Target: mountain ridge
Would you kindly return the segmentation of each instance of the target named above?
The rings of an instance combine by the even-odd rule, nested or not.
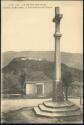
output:
[[[2,53],[2,64],[3,62],[2,67],[6,67],[4,66],[8,65],[8,63],[12,61],[12,59],[16,58],[17,57],[24,57],[31,58],[35,58],[40,59],[38,58],[52,62],[54,61],[54,51],[10,51]],[[63,63],[70,67],[78,69],[83,70],[83,55],[79,53],[71,53],[61,52],[61,57],[62,63]]]

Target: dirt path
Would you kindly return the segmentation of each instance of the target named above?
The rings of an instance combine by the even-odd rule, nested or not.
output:
[[[39,104],[40,104],[45,101],[50,100],[52,99],[5,99],[1,101],[1,110],[2,112],[6,112],[15,110],[25,107],[33,107],[38,105]]]

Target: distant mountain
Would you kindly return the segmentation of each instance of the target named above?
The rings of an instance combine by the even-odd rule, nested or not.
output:
[[[19,57],[15,58],[6,66],[2,69],[3,81],[2,79],[3,84],[2,82],[3,86],[3,90],[4,92],[15,93],[20,93],[21,91],[22,85],[23,87],[24,82],[21,83],[20,79],[22,78],[21,74],[25,73],[25,79],[28,79],[26,80],[31,79],[32,81],[32,72],[34,72],[34,73],[38,71],[39,72],[43,72],[47,78],[51,79],[52,80],[53,80],[54,72],[54,63],[49,61],[43,60],[41,60],[37,61],[39,60],[30,59],[22,57]],[[63,64],[62,65],[62,80],[63,78],[68,79],[66,76],[67,73],[70,73],[72,77],[71,76],[71,81],[77,81],[82,82],[83,78],[83,74],[81,70],[69,67],[67,65]],[[39,75],[35,76],[38,77],[38,76]],[[37,79],[36,77],[35,79]]]
[[[13,59],[17,57],[21,57],[34,58],[46,60],[52,62],[54,61],[54,51],[23,51],[19,52],[13,51],[10,51],[2,53],[2,67],[4,67],[9,64],[10,61],[11,63],[12,59]],[[65,64],[70,67],[78,69],[83,70],[83,55],[78,53],[68,53],[62,52],[61,55],[61,59],[63,64]]]

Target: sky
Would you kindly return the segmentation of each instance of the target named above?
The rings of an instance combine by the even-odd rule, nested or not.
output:
[[[60,40],[60,50],[65,52],[76,53],[82,53],[83,51],[83,2],[81,1],[51,1],[42,1],[38,2],[38,1],[32,3],[32,1],[26,1],[28,2],[23,1],[23,2],[19,4],[45,4],[46,6],[46,8],[25,8],[23,9],[19,8],[13,9],[15,8],[4,8],[4,6],[7,6],[13,4],[13,5],[18,3],[20,2],[12,1],[2,1],[1,26],[1,48],[2,52],[9,51],[54,51],[55,47],[54,48],[55,40],[53,36],[53,35],[55,32],[55,25],[52,21],[55,15],[55,7],[58,6],[60,7],[60,13],[63,14],[63,18],[61,19],[60,26],[60,31],[62,35],[61,39]]]

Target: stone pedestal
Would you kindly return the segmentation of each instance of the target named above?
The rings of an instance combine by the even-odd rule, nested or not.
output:
[[[46,117],[55,118],[55,117],[58,118],[62,118],[69,117],[67,118],[71,117],[75,116],[73,117],[80,116],[81,112],[80,113],[80,108],[71,102],[69,101],[64,101],[60,103],[61,102],[53,102],[52,100],[50,101],[46,101],[42,104],[40,104],[36,107],[34,107],[35,114],[38,116]]]

